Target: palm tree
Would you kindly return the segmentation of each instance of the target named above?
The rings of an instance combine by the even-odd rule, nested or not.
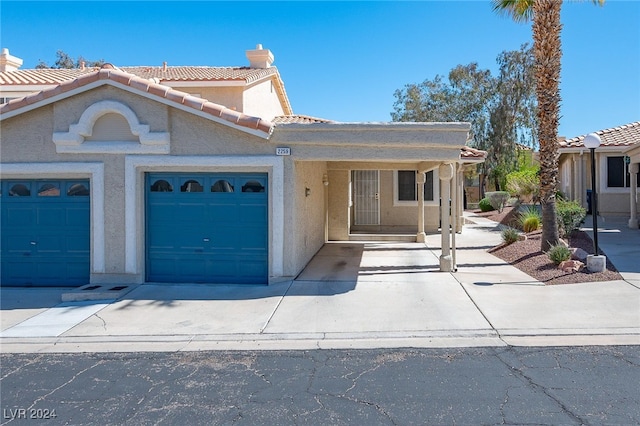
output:
[[[559,239],[556,208],[557,174],[558,170],[558,147],[557,138],[560,102],[561,101],[559,88],[562,50],[560,38],[562,25],[560,18],[562,0],[493,0],[494,11],[507,14],[517,22],[525,22],[532,21],[533,45],[535,69],[536,93],[538,104],[538,138],[540,146],[540,196],[542,207],[542,232],[541,251],[548,251],[550,247],[558,243]],[[606,0],[591,0],[596,4],[603,5]]]

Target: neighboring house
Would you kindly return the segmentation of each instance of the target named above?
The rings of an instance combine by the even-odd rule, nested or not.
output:
[[[596,188],[598,199],[598,213],[603,216],[629,216],[629,227],[638,229],[638,188],[640,184],[640,176],[638,172],[640,160],[640,122],[635,122],[617,127],[595,132],[601,138],[601,146],[595,150]],[[590,150],[585,147],[583,142],[585,135],[577,137],[559,141],[559,189],[571,199],[577,200],[586,208],[590,208],[591,186],[591,161]]]
[[[441,271],[453,268],[449,242],[462,227],[462,171],[465,166],[483,161],[485,153],[465,146],[470,127],[469,123],[342,123],[294,114],[269,49],[247,50],[250,67],[115,67],[108,64],[99,69],[21,69],[5,50],[0,58],[0,95],[7,98],[22,96],[0,106],[1,145],[2,285],[68,285],[159,282],[266,284],[295,277],[326,241],[363,240],[372,232],[375,239],[403,237],[379,234],[412,232],[412,240],[424,241],[424,232],[436,232],[443,221]],[[454,219],[450,230],[449,203],[440,203],[440,199],[450,200]]]

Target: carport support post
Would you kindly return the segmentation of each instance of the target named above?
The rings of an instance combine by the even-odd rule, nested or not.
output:
[[[440,257],[440,271],[445,272],[452,272],[452,260],[450,248],[450,235],[451,231],[450,226],[450,209],[451,187],[451,180],[453,176],[453,168],[451,164],[441,164],[439,167],[439,178],[441,182],[441,243],[442,253]]]
[[[640,167],[640,163],[633,163],[629,165],[630,181],[630,219],[628,224],[629,228],[634,229],[638,229],[639,227],[637,213],[637,176]]]
[[[424,225],[424,185],[426,180],[425,173],[421,171],[416,171],[416,181],[418,185],[417,189],[418,193],[418,232],[416,237],[416,241],[422,243],[426,242],[426,237]]]

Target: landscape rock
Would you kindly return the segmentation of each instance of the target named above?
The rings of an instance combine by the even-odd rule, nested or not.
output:
[[[574,272],[578,272],[584,267],[584,263],[580,261],[576,260],[566,260],[568,261],[564,261],[559,264],[558,268],[563,270],[565,272],[569,273]]]
[[[572,254],[571,255],[571,259],[576,260],[578,260],[584,263],[588,255],[586,251],[581,248],[570,248]]]
[[[527,239],[527,235],[525,234],[519,234],[518,236],[518,240],[521,241],[526,241]]]

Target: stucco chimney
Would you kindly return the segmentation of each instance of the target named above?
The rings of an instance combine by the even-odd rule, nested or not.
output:
[[[11,71],[15,71],[23,64],[23,60],[9,54],[9,48],[3,48],[0,55],[0,72]]]
[[[250,68],[267,68],[271,67],[274,61],[274,57],[270,50],[264,49],[261,44],[257,44],[256,49],[254,50],[247,50],[246,55],[249,60],[250,64]]]

